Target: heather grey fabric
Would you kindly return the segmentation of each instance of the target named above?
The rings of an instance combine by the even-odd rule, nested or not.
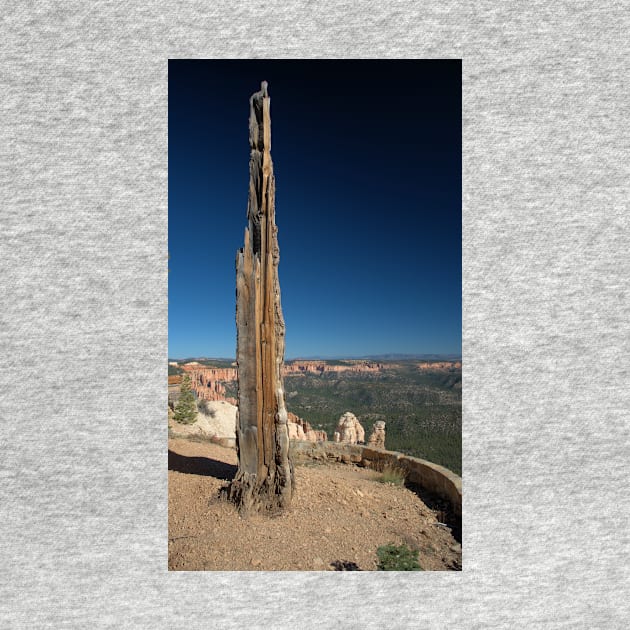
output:
[[[2,6],[0,180],[2,184],[2,390],[2,516],[0,522],[0,626],[8,628],[444,628],[625,628],[628,620],[628,496],[625,491],[629,441],[627,220],[629,169],[630,68],[627,45],[630,22],[627,2],[446,3],[442,2],[270,2],[264,3],[11,2]],[[255,57],[463,57],[464,115],[464,570],[460,573],[167,573],[166,482],[167,235],[167,58]]]

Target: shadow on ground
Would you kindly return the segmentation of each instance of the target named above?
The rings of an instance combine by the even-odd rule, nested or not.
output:
[[[405,483],[405,486],[414,492],[425,504],[429,509],[434,510],[439,521],[447,525],[450,529],[455,540],[461,544],[462,540],[461,521],[454,513],[448,502],[441,497],[426,490],[420,486],[412,483]]]
[[[334,567],[335,571],[362,571],[359,567],[355,562],[335,560],[330,566]]]
[[[168,454],[168,469],[172,471],[203,476],[211,476],[221,480],[232,480],[237,472],[237,466],[209,458],[203,457],[189,457],[181,455],[169,449]]]

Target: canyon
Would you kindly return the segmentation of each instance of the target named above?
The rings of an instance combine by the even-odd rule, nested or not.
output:
[[[340,416],[350,409],[365,425],[365,440],[377,428],[373,426],[376,421],[388,421],[388,447],[427,458],[433,458],[456,471],[460,471],[459,438],[454,440],[446,435],[459,435],[461,419],[461,359],[450,359],[419,362],[415,361],[331,360],[299,359],[286,362],[281,374],[288,379],[286,386],[290,409],[287,425],[290,439],[314,442],[333,440]],[[204,359],[204,364],[197,361],[179,362],[177,367],[191,378],[191,384],[199,401],[217,402],[224,401],[236,406],[238,368],[228,360],[218,361],[219,365],[207,365],[211,360]],[[176,398],[182,375],[170,375],[168,388]],[[379,446],[384,437],[380,425],[372,441]],[[448,439],[447,456],[438,445],[443,439]],[[435,450],[426,446],[438,434],[445,437],[436,437]]]
[[[225,383],[238,381],[238,371],[237,367],[227,368],[222,368],[205,366],[197,362],[189,362],[179,366],[190,376],[192,388],[199,399],[211,401],[226,400],[232,404],[237,404],[236,399],[226,396]],[[318,375],[347,372],[355,374],[360,373],[378,373],[385,369],[385,365],[381,363],[359,360],[351,361],[338,365],[316,360],[298,360],[283,364],[282,376],[291,376],[311,374]],[[172,375],[169,379],[169,383],[175,384],[180,382],[180,378]]]
[[[198,399],[210,402],[225,402],[236,408],[238,401],[234,398],[226,396],[226,389],[224,383],[237,381],[238,375],[237,368],[224,368],[204,367],[197,363],[190,363],[182,366],[186,373],[191,378],[191,387]],[[312,442],[327,441],[326,431],[313,429],[310,423],[293,413],[289,412],[287,422],[290,439],[304,440]],[[168,376],[169,392],[177,395],[183,378],[181,374]],[[201,429],[201,433],[205,432],[212,436],[212,430]],[[200,412],[200,418],[204,415]]]
[[[285,364],[283,375],[310,374],[338,373],[345,372],[359,373],[378,372],[383,370],[385,366],[380,363],[359,360],[355,361],[348,361],[343,364],[330,364],[325,361],[309,360],[297,360]]]

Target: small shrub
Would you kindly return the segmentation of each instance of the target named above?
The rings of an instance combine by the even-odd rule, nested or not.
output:
[[[379,560],[377,568],[380,571],[418,571],[423,570],[418,563],[418,551],[409,549],[405,543],[396,547],[393,543],[377,548],[377,555]]]
[[[404,484],[406,477],[406,473],[404,469],[397,467],[387,466],[383,468],[382,475],[376,480],[382,483],[390,483],[394,485],[402,486]]]

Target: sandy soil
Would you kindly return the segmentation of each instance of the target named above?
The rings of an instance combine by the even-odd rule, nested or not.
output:
[[[295,470],[296,492],[290,510],[278,517],[255,515],[243,520],[232,505],[217,498],[220,487],[235,474],[237,461],[235,450],[208,443],[176,438],[169,441],[169,570],[376,570],[376,548],[389,543],[404,544],[419,550],[419,563],[426,570],[461,570],[461,547],[453,537],[450,529],[439,523],[436,511],[430,509],[408,488],[376,482],[379,473],[349,465],[298,465]]]
[[[206,401],[205,404],[208,410],[208,414],[198,411],[196,423],[189,425],[182,424],[174,421],[173,417],[173,413],[169,408],[169,428],[175,433],[181,435],[218,436],[222,438],[235,438],[236,421],[237,407],[225,401]]]

